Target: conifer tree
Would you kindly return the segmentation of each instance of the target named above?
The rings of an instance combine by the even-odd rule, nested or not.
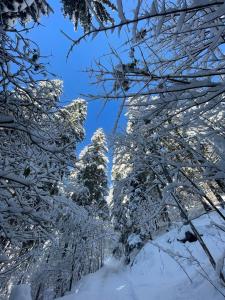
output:
[[[115,9],[115,7],[111,0],[102,0],[98,1],[92,0],[91,1],[79,0],[75,1],[71,0],[62,0],[64,13],[67,16],[73,21],[75,27],[75,31],[77,29],[79,22],[84,29],[85,33],[86,32],[90,30],[92,26],[92,22],[93,16],[97,19],[98,23],[107,24],[107,22],[113,23],[113,20],[108,11],[107,8],[114,9]]]
[[[104,219],[108,217],[108,206],[106,201],[106,197],[108,193],[107,165],[107,159],[106,155],[107,151],[106,140],[105,135],[102,129],[98,129],[94,134],[91,139],[92,143],[85,148],[81,153],[79,162],[77,165],[78,170],[77,173],[77,180],[86,190],[86,195],[82,198],[77,200],[81,205],[88,206],[95,208],[96,212],[98,216]]]
[[[113,178],[114,176],[113,211],[114,223],[115,229],[119,230],[121,234],[120,242],[124,245],[125,255],[129,258],[130,253],[133,248],[143,246],[145,240],[151,239],[153,234],[163,227],[168,225],[170,221],[165,200],[163,197],[161,184],[156,175],[155,168],[159,175],[165,177],[159,164],[158,167],[152,158],[155,156],[160,156],[163,146],[156,138],[151,129],[151,124],[148,118],[148,109],[134,105],[128,107],[127,117],[128,117],[127,131],[122,137],[118,138],[115,144],[114,155]],[[143,104],[146,99],[142,99]]]

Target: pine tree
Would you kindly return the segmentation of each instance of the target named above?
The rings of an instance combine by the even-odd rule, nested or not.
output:
[[[107,166],[107,159],[106,155],[107,151],[105,134],[102,129],[98,129],[94,134],[91,139],[92,143],[83,150],[80,155],[79,162],[77,165],[78,170],[76,175],[78,183],[86,189],[86,192],[82,199],[77,199],[75,194],[74,196],[77,200],[79,204],[92,207],[92,209],[95,208],[97,215],[105,220],[107,218],[109,213],[106,198],[108,191]]]
[[[98,23],[103,23],[103,24],[108,22],[113,23],[113,19],[112,18],[107,10],[107,7],[114,10],[115,8],[114,4],[109,0],[97,0],[99,1],[91,0],[92,1],[79,0],[75,1],[71,0],[62,0],[64,13],[66,17],[67,16],[74,22],[75,30],[77,29],[79,22],[83,28],[85,32],[88,32],[91,28],[92,26],[93,16],[97,19]]]

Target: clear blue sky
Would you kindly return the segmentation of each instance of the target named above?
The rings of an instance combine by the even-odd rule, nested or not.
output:
[[[69,20],[64,18],[61,9],[61,5],[60,1],[52,0],[48,1],[54,10],[54,14],[52,14],[48,17],[42,17],[40,25],[30,31],[29,35],[40,47],[42,55],[49,55],[48,60],[50,64],[47,69],[57,75],[57,78],[64,80],[64,93],[62,96],[62,103],[68,103],[72,100],[78,98],[81,94],[98,93],[97,87],[90,84],[90,79],[88,74],[81,71],[86,69],[93,63],[95,59],[108,52],[108,44],[110,43],[113,47],[117,47],[121,42],[115,32],[110,38],[109,42],[105,34],[100,34],[93,40],[90,38],[86,41],[81,42],[74,50],[70,56],[68,61],[66,61],[66,55],[71,44],[67,39],[59,30],[62,30],[74,38],[82,34],[82,31],[74,32],[73,25]],[[112,131],[118,110],[118,102],[112,102],[106,105],[102,113],[99,116],[103,103],[102,101],[93,101],[88,104],[88,116],[85,124],[86,134],[85,141],[77,149],[81,149],[84,145],[88,144],[93,133],[97,128],[102,127],[108,136]],[[120,124],[124,124],[124,118]]]

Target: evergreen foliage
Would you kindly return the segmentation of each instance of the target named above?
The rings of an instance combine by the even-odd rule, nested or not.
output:
[[[108,194],[108,192],[107,164],[108,160],[106,155],[108,150],[106,144],[106,140],[105,135],[102,129],[98,129],[93,135],[91,141],[93,142],[89,145],[81,152],[77,166],[78,172],[77,170],[76,180],[86,189],[85,198],[84,196],[77,200],[76,202],[81,205],[90,206],[90,209],[96,211],[97,215],[105,220],[109,216],[108,205],[106,201],[106,197]]]
[[[98,22],[103,24],[107,24],[108,22],[113,23],[113,20],[110,14],[107,10],[107,8],[113,10],[116,8],[112,1],[108,0],[90,0],[92,1],[79,0],[75,1],[71,0],[62,0],[64,14],[70,18],[73,21],[75,28],[76,31],[78,27],[79,22],[82,27],[83,27],[85,32],[88,32],[92,27],[93,16],[95,16]]]

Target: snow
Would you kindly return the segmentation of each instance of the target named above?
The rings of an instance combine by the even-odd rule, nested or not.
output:
[[[177,223],[170,231],[162,234],[152,241],[148,242],[136,257],[130,266],[124,266],[123,263],[112,258],[108,259],[103,267],[95,273],[86,276],[80,281],[75,286],[72,294],[59,298],[62,300],[165,300],[221,300],[225,298],[225,289],[222,285],[218,276],[209,263],[208,259],[202,249],[198,242],[188,243],[190,242],[182,243],[176,240],[184,238],[186,230],[190,230],[189,225],[184,225]],[[225,236],[225,232],[213,224],[224,225],[220,217],[214,212],[208,215],[204,215],[193,221],[212,254],[216,262],[223,262]]]
[[[9,300],[32,300],[31,295],[31,290],[30,286],[25,284],[21,284],[14,287],[13,288],[11,292],[11,294]]]
[[[134,234],[131,234],[128,238],[128,244],[131,246],[137,245],[137,244],[142,242],[142,239],[141,241],[140,236],[133,233]]]

